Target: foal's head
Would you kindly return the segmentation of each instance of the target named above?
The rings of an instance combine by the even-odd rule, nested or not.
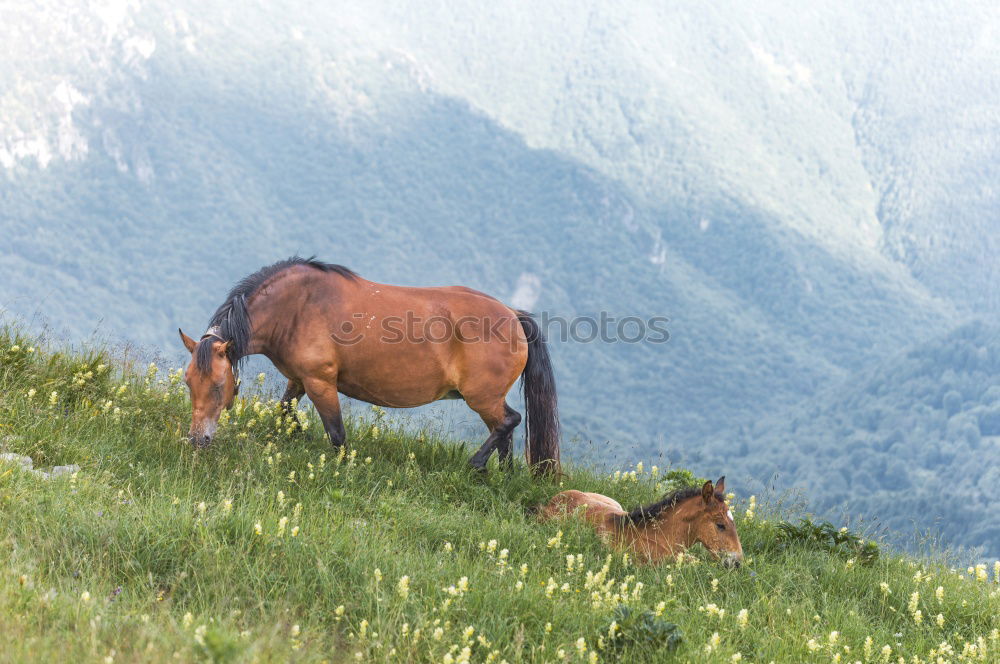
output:
[[[722,561],[725,566],[736,568],[742,563],[743,555],[741,543],[735,527],[732,513],[724,499],[725,477],[721,477],[714,486],[710,480],[702,486],[700,499],[689,500],[678,506],[678,517],[688,523],[691,538],[702,544],[711,554]]]
[[[192,406],[192,420],[188,436],[191,443],[197,447],[206,447],[210,442],[215,432],[222,410],[231,407],[238,392],[236,378],[229,354],[232,342],[222,340],[209,332],[197,342],[178,329],[182,341],[191,355],[191,360],[185,374],[185,381],[189,388]]]
[[[665,549],[672,551],[677,547],[688,547],[699,542],[716,558],[721,560],[727,567],[739,567],[743,558],[742,548],[731,513],[724,499],[725,478],[721,477],[714,486],[709,480],[700,488],[682,489],[651,505],[638,508],[615,519],[621,525],[643,526],[653,531],[655,538],[661,538]]]

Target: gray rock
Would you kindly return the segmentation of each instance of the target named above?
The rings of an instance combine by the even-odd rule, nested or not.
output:
[[[33,462],[31,457],[21,455],[14,453],[7,452],[5,453],[0,453],[0,462],[6,462],[21,466],[30,471],[33,467]]]
[[[75,464],[66,465],[53,467],[50,471],[45,471],[33,468],[33,461],[31,457],[21,455],[14,453],[7,452],[5,453],[0,453],[0,463],[6,463],[20,466],[24,469],[43,479],[49,479],[55,477],[66,475],[71,475],[80,471],[80,466]]]

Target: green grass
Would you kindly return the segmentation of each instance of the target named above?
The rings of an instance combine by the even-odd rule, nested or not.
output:
[[[0,447],[33,458],[36,468],[79,463],[79,474],[47,479],[0,462],[0,661],[434,661],[517,662],[656,661],[776,662],[933,661],[957,661],[974,646],[979,661],[1000,661],[1000,589],[991,567],[984,582],[940,563],[860,548],[864,543],[813,527],[779,527],[781,518],[799,517],[760,507],[748,516],[746,499],[733,501],[748,564],[727,572],[697,549],[679,565],[636,566],[576,522],[537,523],[526,510],[559,491],[560,485],[532,478],[523,468],[479,476],[466,469],[469,447],[393,424],[376,409],[348,423],[350,447],[342,456],[329,448],[311,408],[300,412],[308,430],[288,433],[289,422],[276,422],[276,408],[245,384],[242,408],[232,414],[209,450],[196,452],[182,439],[190,416],[185,386],[179,378],[100,351],[64,353],[8,329],[0,331]],[[677,470],[607,476],[569,465],[561,486],[600,491],[628,505],[651,500],[691,474]]]

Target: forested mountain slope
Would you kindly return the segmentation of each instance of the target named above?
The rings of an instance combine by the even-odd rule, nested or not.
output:
[[[788,487],[800,480],[784,469],[786,440],[754,434],[769,416],[789,420],[817,395],[862,381],[863,372],[912,345],[953,342],[946,334],[973,317],[995,324],[998,312],[996,264],[998,93],[997,13],[985,2],[945,12],[932,3],[801,8],[777,1],[756,6],[642,3],[519,5],[361,3],[314,7],[291,1],[234,7],[227,3],[48,3],[44,7],[6,6],[0,32],[8,57],[0,66],[0,307],[28,319],[37,314],[73,339],[92,332],[146,344],[178,360],[175,330],[201,327],[234,280],[294,252],[342,263],[375,280],[411,284],[466,284],[527,308],[557,316],[667,316],[668,344],[581,343],[552,336],[570,457],[627,462],[662,455],[684,461],[747,441],[770,466],[746,466],[749,478],[781,473]],[[824,506],[850,496],[852,510],[908,516],[912,510],[866,502],[867,493],[832,485]],[[855,448],[876,442],[830,444],[837,464],[851,464]],[[921,450],[936,444],[936,429],[903,430]],[[855,402],[837,401],[847,421],[855,417]],[[920,413],[919,400],[896,405]]]
[[[996,490],[1000,476],[1000,328],[975,321],[864,370],[780,415],[767,417],[741,432],[740,437],[715,441],[712,458],[737,464],[744,474],[767,483],[772,473],[780,472],[779,485],[791,483],[808,488],[814,508],[838,513],[866,515],[910,541],[919,530],[943,536],[944,541],[984,548],[985,556],[1000,556],[1000,501]]]

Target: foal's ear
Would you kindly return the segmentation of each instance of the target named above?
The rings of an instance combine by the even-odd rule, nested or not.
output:
[[[187,350],[191,353],[193,353],[197,345],[196,341],[189,337],[178,327],[178,332],[183,343]]]
[[[220,353],[224,356],[228,355],[228,354],[231,349],[234,341],[230,340],[225,342],[221,345],[219,349]]]
[[[717,481],[715,485],[715,490],[717,493],[721,493],[725,496],[725,476],[721,476]]]
[[[711,504],[714,499],[714,494],[715,492],[711,481],[706,481],[702,488],[702,493],[703,501],[707,504]]]

